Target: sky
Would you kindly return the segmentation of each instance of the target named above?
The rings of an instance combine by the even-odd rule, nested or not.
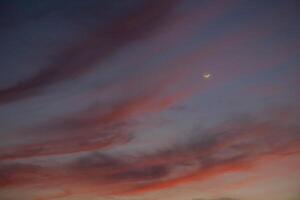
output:
[[[300,23],[300,5],[298,0],[87,0],[46,0],[40,1],[0,0],[0,200],[176,200],[300,200],[300,194]]]

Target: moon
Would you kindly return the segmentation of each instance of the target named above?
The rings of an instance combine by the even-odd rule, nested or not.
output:
[[[203,78],[207,79],[211,78],[211,74],[209,73],[205,73],[204,75],[203,73]]]

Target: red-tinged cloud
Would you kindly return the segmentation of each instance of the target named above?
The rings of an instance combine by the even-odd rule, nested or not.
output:
[[[183,70],[179,69],[169,73],[156,83],[149,88],[140,88],[135,85],[132,85],[132,81],[122,87],[132,90],[137,90],[144,89],[143,93],[127,97],[112,105],[108,111],[103,111],[103,106],[98,106],[92,109],[85,110],[75,114],[74,116],[66,116],[26,130],[23,135],[38,138],[42,132],[47,135],[42,142],[34,142],[30,144],[1,148],[0,156],[0,160],[7,160],[27,158],[54,155],[61,155],[65,154],[99,150],[105,148],[126,143],[131,140],[134,126],[130,121],[136,117],[144,114],[162,111],[180,102],[196,93],[197,89],[192,89],[178,88],[175,92],[170,92],[171,89],[178,86],[179,87],[181,83],[186,81],[193,70]],[[169,94],[164,94],[169,92]]]
[[[67,80],[73,79],[81,76],[91,71],[97,62],[98,66],[103,61],[116,53],[122,47],[127,45],[131,42],[138,40],[149,35],[157,27],[161,25],[164,18],[168,13],[168,12],[176,3],[176,1],[155,1],[146,1],[131,9],[123,16],[118,17],[112,21],[109,25],[96,27],[82,40],[68,46],[65,49],[61,54],[51,60],[49,64],[33,76],[28,79],[20,81],[16,84],[6,88],[0,89],[0,104],[8,103],[21,100],[30,97],[35,96],[42,92],[48,86]],[[94,16],[95,20],[100,20],[98,13]],[[103,6],[99,3],[98,7],[99,9]],[[83,12],[83,15],[92,14]]]
[[[85,152],[94,151],[117,145],[123,144],[129,142],[131,137],[127,134],[123,132],[118,134],[114,133],[111,130],[110,135],[106,134],[103,134],[99,136],[95,136],[95,135],[87,137],[81,136],[70,138],[62,138],[41,143],[37,143],[25,145],[22,145],[18,147],[10,147],[1,149],[1,153],[0,160],[11,160],[23,158],[30,158],[40,156],[65,155],[65,154]]]
[[[158,0],[136,1],[124,3],[112,1],[64,4],[57,3],[38,4],[40,14],[35,13],[36,5],[26,6],[20,3],[21,13],[13,12],[14,8],[5,8],[1,14],[3,21],[8,21],[7,14],[14,20],[25,14],[24,20],[14,21],[0,25],[17,36],[5,37],[12,40],[4,43],[22,46],[27,37],[18,39],[27,30],[40,36],[37,20],[43,22],[45,16],[51,24],[62,17],[66,21],[77,21],[73,36],[78,39],[63,42],[61,46],[53,45],[58,51],[52,54],[45,46],[46,57],[35,55],[34,48],[27,44],[25,48],[42,64],[18,71],[14,80],[1,80],[0,97],[2,141],[0,145],[0,199],[12,195],[17,190],[29,192],[33,200],[43,200],[77,198],[83,196],[104,198],[111,196],[130,198],[136,195],[144,195],[198,182],[204,186],[225,176],[239,176],[247,172],[254,174],[261,165],[268,165],[276,159],[300,158],[300,145],[299,106],[287,107],[244,115],[232,116],[232,112],[236,113],[259,110],[263,105],[267,108],[291,104],[298,96],[296,89],[297,71],[294,67],[300,44],[295,35],[295,10],[290,3],[276,3],[269,7],[264,3],[254,2],[224,1],[218,3],[211,1],[206,2]],[[240,182],[220,189],[219,194],[255,187],[256,179]],[[290,167],[288,162],[286,168],[281,166],[285,177],[299,172],[295,163]],[[12,49],[1,54],[3,58],[12,52],[24,51],[10,45]],[[175,106],[181,106],[184,101],[185,110],[167,110]],[[30,75],[28,79],[21,79],[16,83],[18,75]],[[203,73],[211,73],[211,79],[203,79]],[[235,200],[221,196],[211,200]],[[40,72],[30,74],[40,66]],[[111,6],[119,8],[111,10],[106,8]],[[282,183],[288,187],[295,183]],[[20,31],[12,30],[16,25]],[[29,101],[24,99],[37,97]],[[196,97],[185,102],[189,97]],[[64,108],[66,102],[71,103]]]
[[[112,181],[114,178],[119,177],[118,182],[126,181],[130,177],[131,182],[137,178],[141,168],[144,172],[145,176],[140,177],[141,182],[129,190],[121,194],[138,194],[167,188],[194,181],[205,180],[215,176],[229,172],[235,172],[239,171],[250,170],[260,158],[270,155],[284,156],[284,149],[289,149],[289,147],[298,144],[299,140],[299,127],[288,120],[282,119],[278,116],[272,116],[272,119],[259,121],[251,119],[240,122],[227,123],[210,131],[206,136],[202,136],[201,139],[192,138],[193,141],[187,145],[168,150],[152,155],[142,157],[125,168],[116,169],[113,173],[112,177],[107,173],[107,180]],[[186,170],[184,175],[177,175],[171,174],[178,166],[195,165],[195,161],[197,168],[190,171]],[[166,176],[161,177],[162,173]],[[156,169],[153,172],[153,166]],[[149,175],[148,179],[145,178]]]
[[[71,194],[78,194],[88,192],[105,195],[109,191],[115,195],[123,195],[128,196],[141,194],[149,192],[171,188],[180,185],[197,181],[205,181],[217,176],[227,173],[232,173],[251,170],[256,166],[257,162],[267,161],[293,155],[299,155],[300,128],[296,121],[298,114],[294,111],[283,110],[286,114],[276,111],[272,111],[263,115],[257,115],[253,117],[239,117],[240,119],[226,122],[208,130],[199,129],[195,130],[196,134],[185,144],[182,143],[170,148],[151,154],[140,155],[132,157],[114,155],[108,155],[97,153],[84,156],[75,161],[60,165],[51,167],[22,164],[2,164],[0,169],[1,183],[2,187],[19,187],[23,185],[35,184],[40,186],[44,186],[56,184],[62,185],[67,189],[72,191],[77,187],[80,180],[80,188]]]

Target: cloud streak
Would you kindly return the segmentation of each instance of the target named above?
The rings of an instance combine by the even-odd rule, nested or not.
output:
[[[90,33],[88,37],[69,46],[56,58],[52,59],[49,64],[29,79],[23,80],[12,86],[0,90],[0,104],[10,103],[34,96],[42,92],[46,87],[63,81],[77,78],[91,71],[95,63],[99,64],[100,63],[115,53],[121,48],[129,43],[140,39],[149,35],[157,27],[161,25],[164,17],[175,3],[175,1],[158,1],[147,1],[128,12],[125,16],[121,16],[120,19],[116,20],[109,25],[108,28],[104,27],[96,28]],[[101,8],[101,4],[96,6]],[[97,15],[93,17],[97,19]]]
[[[148,88],[140,88],[130,81],[121,87],[128,89],[138,91],[142,89],[142,93],[135,94],[133,92],[114,104],[110,105],[110,109],[103,109],[103,106],[98,106],[84,110],[74,114],[51,120],[47,123],[28,128],[22,135],[29,136],[36,136],[42,133],[47,135],[46,141],[39,142],[35,142],[31,144],[7,147],[1,148],[0,160],[10,160],[26,158],[74,153],[99,150],[105,148],[126,143],[131,140],[134,130],[134,123],[132,123],[136,117],[150,113],[158,113],[182,101],[196,93],[198,91],[194,89],[187,90],[184,88],[179,88],[175,91],[171,92],[172,89],[179,86],[185,82],[193,70],[184,69],[186,70],[178,69],[180,70],[174,70],[163,75],[155,84]]]
[[[170,191],[176,199],[197,197],[210,200],[236,200],[224,197],[247,199],[260,199],[261,194],[249,195],[266,181],[266,198],[273,196],[279,199],[296,188],[300,152],[299,97],[297,87],[299,71],[297,67],[299,45],[296,7],[293,2],[227,1],[180,1],[162,0],[98,1],[91,0],[69,2],[53,1],[37,3],[1,2],[0,26],[4,31],[0,33],[5,39],[0,49],[4,68],[0,70],[0,98],[0,199],[48,200],[61,199],[120,199],[140,198],[144,200],[163,199]],[[264,177],[270,163],[275,166],[274,177]],[[202,76],[207,73],[212,74],[209,80]],[[276,182],[279,178],[285,179],[280,185]],[[296,180],[286,181],[294,174]],[[184,190],[192,193],[179,195]]]
[[[116,156],[101,154],[93,154],[83,157],[76,161],[57,167],[44,167],[32,165],[24,165],[17,164],[7,165],[1,165],[2,187],[14,187],[19,185],[36,184],[47,185],[57,182],[63,185],[75,183],[79,180],[82,185],[80,192],[95,192],[104,195],[109,187],[114,195],[135,195],[158,190],[170,188],[183,184],[196,181],[203,181],[208,180],[213,177],[228,173],[232,173],[251,170],[255,166],[257,162],[265,161],[300,153],[299,144],[300,140],[299,135],[300,128],[295,121],[296,112],[289,111],[290,118],[280,112],[276,112],[272,111],[267,114],[267,118],[261,118],[258,116],[251,118],[246,118],[236,121],[230,121],[205,131],[200,129],[194,131],[197,133],[187,144],[179,144],[171,148],[152,154],[140,155],[136,157]]]

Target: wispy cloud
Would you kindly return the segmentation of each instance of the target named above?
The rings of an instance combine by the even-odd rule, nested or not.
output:
[[[164,17],[176,2],[177,1],[164,1],[162,2],[154,0],[156,1],[147,1],[128,11],[125,15],[120,17],[105,27],[102,26],[96,27],[91,31],[88,36],[77,42],[66,47],[62,53],[50,61],[48,65],[43,68],[39,72],[28,79],[20,81],[14,85],[0,90],[0,104],[8,103],[24,99],[39,94],[48,86],[67,80],[76,78],[84,75],[93,69],[95,63],[99,64],[106,59],[114,54],[121,48],[129,43],[140,39],[149,35],[156,27],[161,25]],[[96,13],[94,17],[95,19],[99,18]],[[101,4],[97,5],[100,9],[102,5]],[[96,6],[92,4],[91,6]],[[103,17],[99,19],[100,21]]]
[[[258,166],[277,163],[285,178],[297,173],[298,160],[284,161],[300,156],[299,95],[297,89],[299,73],[297,69],[299,44],[297,23],[298,13],[294,1],[272,3],[257,1],[173,1],[169,0],[97,1],[82,1],[62,2],[58,0],[38,3],[24,3],[17,1],[0,2],[0,36],[5,38],[0,48],[1,67],[0,96],[0,199],[4,194],[18,200],[18,191],[29,190],[27,199],[41,200],[70,199],[85,196],[103,199],[112,197],[123,199],[157,197],[165,192],[180,191],[197,184],[206,189],[201,195],[195,191],[186,198],[197,197],[203,200],[223,200],[252,199],[245,194],[265,177],[255,173],[260,170]],[[209,184],[228,176],[235,179],[216,191]],[[287,193],[295,187],[295,182],[283,182],[282,186]],[[230,195],[232,191],[239,191],[241,196]],[[202,78],[205,73],[212,74],[210,79]],[[245,174],[255,174],[241,180]],[[269,187],[276,188],[279,184],[275,183]],[[281,167],[281,162],[285,162],[286,166]]]
[[[116,102],[109,102],[105,110],[102,105],[93,106],[77,113],[70,115],[63,116],[21,131],[21,135],[31,136],[35,138],[39,136],[41,132],[46,136],[39,141],[35,141],[29,144],[24,145],[12,146],[1,148],[0,160],[8,160],[35,157],[39,156],[60,155],[64,154],[98,150],[109,147],[129,142],[132,137],[134,126],[134,119],[139,116],[149,113],[158,113],[176,104],[193,95],[198,90],[192,89],[178,88],[174,92],[172,89],[179,86],[186,81],[193,70],[173,70],[163,75],[161,79],[159,78],[154,85],[152,84],[149,88],[142,86],[142,88],[138,87],[130,81],[121,87],[136,91],[143,90],[135,94],[132,92]]]
[[[65,185],[75,183],[80,180],[81,190],[86,190],[105,194],[108,187],[112,193],[120,195],[132,195],[175,187],[175,186],[195,181],[203,181],[230,172],[235,172],[251,170],[257,161],[280,158],[299,152],[299,133],[300,129],[295,120],[297,112],[284,110],[280,111],[276,110],[263,115],[242,118],[226,122],[208,130],[195,130],[195,136],[190,139],[186,144],[179,144],[171,148],[152,154],[141,155],[134,157],[105,155],[97,153],[84,156],[73,162],[56,167],[45,167],[33,165],[19,164],[13,164],[1,165],[2,187],[10,187],[25,184],[31,184],[50,185],[55,182]]]

